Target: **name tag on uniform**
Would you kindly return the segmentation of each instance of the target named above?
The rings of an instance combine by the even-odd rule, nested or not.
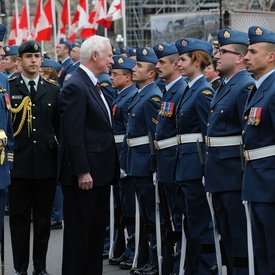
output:
[[[12,95],[12,97],[10,98],[15,99],[22,99],[24,97],[21,95]]]

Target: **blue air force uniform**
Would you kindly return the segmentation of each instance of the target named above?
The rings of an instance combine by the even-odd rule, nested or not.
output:
[[[205,168],[205,190],[213,193],[213,202],[222,241],[225,248],[225,254],[223,260],[227,267],[230,273],[239,272],[238,274],[247,274],[247,247],[245,217],[245,212],[241,201],[242,167],[240,152],[241,152],[242,115],[248,94],[253,85],[253,80],[247,71],[243,68],[229,79],[223,87],[218,88],[210,107],[208,119],[207,136],[207,150]],[[218,32],[218,38],[220,47],[231,44],[237,44],[248,45],[248,34],[237,31],[225,29]]]
[[[262,275],[265,274],[275,274],[275,237],[274,233],[275,223],[274,217],[275,213],[275,152],[274,148],[275,144],[275,70],[272,69],[256,80],[256,93],[249,95],[247,103],[244,110],[243,121],[245,124],[243,135],[244,153],[246,159],[243,180],[242,199],[249,202],[251,207],[252,231],[253,245],[255,260],[256,274]],[[258,26],[251,26],[248,31],[251,46],[256,43],[266,42],[275,44],[275,33]]]
[[[0,240],[2,240],[2,230],[6,199],[7,195],[7,188],[10,183],[10,170],[13,165],[13,133],[11,115],[10,111],[11,107],[10,100],[10,92],[7,78],[4,74],[0,73]],[[2,42],[4,38],[6,31],[6,26],[1,24],[0,25],[0,42]],[[0,52],[4,55],[3,51],[0,46]]]
[[[133,177],[133,182],[139,205],[140,213],[145,225],[155,228],[155,189],[153,183],[150,148],[148,138],[149,131],[153,138],[155,132],[155,128],[157,123],[157,114],[162,94],[155,82],[151,82],[142,88],[133,98],[128,109],[128,121],[126,131],[126,139],[123,146],[125,146],[125,142],[127,141],[128,148],[126,164],[126,168],[123,160],[120,164],[122,169],[126,170],[127,174]],[[153,50],[145,48],[137,48],[137,61],[155,64],[157,63],[157,59]],[[147,233],[150,244],[149,257],[149,264],[152,265],[157,266],[157,261],[156,252],[153,252],[152,248],[155,243],[155,237],[151,234]],[[138,144],[136,143],[137,139],[138,138]]]
[[[213,232],[211,226],[211,218],[202,181],[204,171],[202,163],[203,161],[203,152],[205,151],[204,138],[207,126],[207,117],[209,108],[214,92],[202,74],[188,83],[188,89],[185,90],[176,108],[176,122],[178,138],[178,145],[175,178],[181,191],[182,201],[182,210],[187,220],[189,237],[187,242],[188,248],[188,260],[191,274],[210,274],[210,268],[214,265],[215,261]],[[211,44],[197,39],[185,38],[187,39],[180,39],[176,41],[176,46],[180,55],[190,52],[198,50],[204,51],[210,55],[212,50]]]
[[[122,150],[122,146],[123,140],[125,136],[126,130],[126,126],[128,119],[128,107],[130,103],[132,98],[137,92],[137,88],[135,84],[133,84],[118,92],[112,104],[113,123],[114,135],[117,149],[120,159],[126,159],[127,155],[127,150]],[[120,201],[122,212],[122,224],[126,227],[128,235],[129,236],[133,235],[135,229],[134,225],[135,209],[135,194],[134,189],[132,184],[132,180],[131,176],[125,175],[125,177],[121,177],[119,183],[119,193]],[[131,71],[136,63],[134,60],[124,56],[113,56],[114,64],[111,69],[122,69]],[[134,243],[133,241],[127,242],[126,249],[122,255],[125,260],[133,260],[134,256]]]

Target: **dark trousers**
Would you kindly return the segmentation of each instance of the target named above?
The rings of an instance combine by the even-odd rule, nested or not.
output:
[[[256,274],[262,275],[267,274],[275,274],[275,233],[274,235],[275,221],[274,217],[275,213],[275,203],[268,203],[252,202],[251,205],[252,229],[253,241],[254,256],[256,265]]]
[[[245,210],[241,198],[241,190],[234,190],[236,191],[218,192],[213,194],[213,202],[218,225],[224,249],[226,260],[227,261],[223,260],[227,266],[228,271],[226,272],[229,274],[248,274],[248,265],[247,236],[247,232]]]
[[[48,243],[50,235],[51,215],[53,202],[55,193],[56,183],[56,179],[22,179],[12,178],[9,188],[10,218],[10,225],[12,246],[14,266],[16,271],[27,271],[29,262],[30,233],[31,217],[31,213],[33,218],[33,259],[34,269],[39,272],[46,269],[46,256],[48,247]]]
[[[68,275],[85,274],[102,275],[102,257],[105,235],[105,231],[108,224],[108,218],[110,190],[110,186],[94,187],[90,190],[81,190],[76,184],[75,186],[63,185],[62,188],[64,199],[64,205],[63,209],[64,217],[64,229],[63,252],[62,275]]]

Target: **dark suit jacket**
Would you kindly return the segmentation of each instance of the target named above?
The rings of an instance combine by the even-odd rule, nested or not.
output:
[[[90,172],[94,182],[94,186],[102,186],[114,183],[114,179],[119,175],[118,159],[117,155],[112,126],[110,122],[106,108],[102,99],[88,75],[79,67],[69,80],[64,89],[60,95],[60,104],[59,106],[61,118],[61,130],[60,151],[58,164],[60,175],[61,184],[70,185],[77,184],[77,175]]]
[[[46,79],[40,78],[35,98],[32,104],[32,132],[29,132],[27,120],[28,118],[28,114],[19,134],[14,137],[14,165],[11,173],[11,177],[18,178],[43,179],[46,178],[55,178],[57,171],[57,142],[55,136],[59,137],[59,116],[57,108],[58,95],[60,91],[58,84]],[[26,96],[30,96],[30,93],[20,74],[18,78],[11,79],[9,82],[10,86],[12,108],[18,108],[21,103]],[[22,117],[23,111],[21,111],[16,114],[13,114],[13,125],[14,133],[18,130]]]

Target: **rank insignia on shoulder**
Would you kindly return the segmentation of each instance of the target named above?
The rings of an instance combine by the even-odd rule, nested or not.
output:
[[[249,90],[251,90],[254,86],[255,85],[251,85],[246,88]]]
[[[159,121],[154,118],[152,118],[152,122],[155,124],[159,123],[157,122]]]
[[[47,82],[53,84],[59,87],[59,85],[55,80],[47,78],[42,78]]]
[[[105,86],[109,86],[110,85],[106,82],[102,82],[101,84],[100,82],[100,86],[107,87]]]
[[[6,91],[6,89],[2,87],[0,87],[0,93],[5,93]]]
[[[206,95],[212,95],[212,92],[209,90],[204,90],[202,93]]]
[[[14,80],[18,77],[15,76],[13,77],[8,79],[9,82]]]
[[[160,102],[160,98],[156,97],[153,97],[152,100],[156,102]]]

